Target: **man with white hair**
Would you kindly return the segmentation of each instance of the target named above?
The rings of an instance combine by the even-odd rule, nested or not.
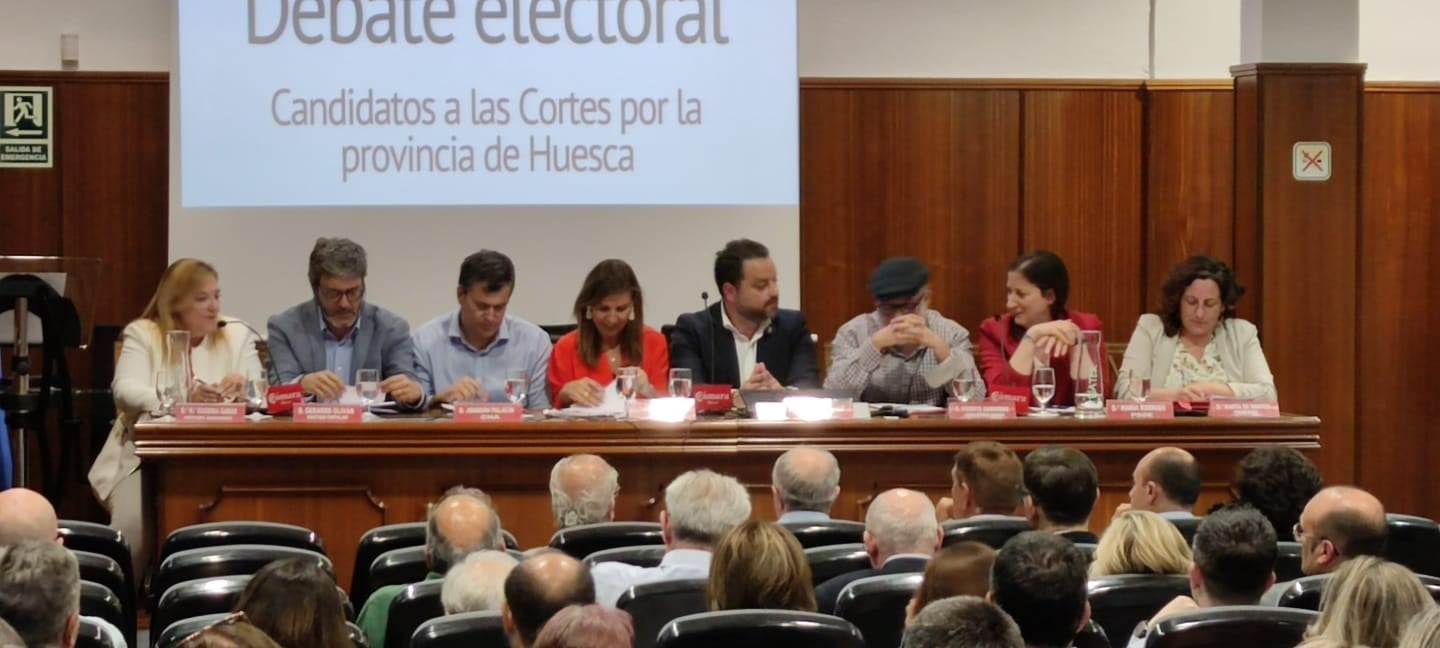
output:
[[[72,648],[76,644],[79,626],[80,584],[78,564],[74,555],[53,541],[26,540],[12,546],[0,549],[0,617],[8,621],[29,648]]]
[[[877,575],[921,572],[941,545],[943,534],[935,516],[934,505],[924,493],[901,488],[885,491],[875,498],[868,509],[865,522],[864,543],[873,568],[843,574],[826,581],[815,589],[817,605],[821,613],[833,614],[838,597],[846,586],[859,579]]]
[[[510,572],[519,562],[505,551],[483,550],[466,556],[462,563],[451,568],[445,576],[441,594],[442,606],[446,615],[468,612],[500,611],[504,602],[504,583]]]
[[[556,530],[583,525],[614,521],[615,514],[615,501],[619,488],[617,471],[602,458],[592,454],[578,454],[562,458],[553,467],[550,479],[550,495]]]
[[[840,468],[834,455],[825,449],[801,446],[787,451],[776,460],[772,472],[772,492],[779,523],[804,523],[830,521],[830,510],[839,493]]]
[[[734,478],[705,469],[688,471],[674,479],[665,490],[665,509],[659,515],[666,552],[658,567],[644,568],[617,562],[603,562],[592,568],[597,601],[613,607],[622,594],[634,585],[651,582],[708,577],[713,543],[725,532],[747,520],[751,512],[750,499],[743,486]]]

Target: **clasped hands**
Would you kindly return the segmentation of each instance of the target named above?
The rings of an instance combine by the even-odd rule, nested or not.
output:
[[[331,401],[340,398],[346,387],[343,378],[330,371],[319,371],[302,376],[300,383],[304,392],[312,395],[321,400]],[[383,379],[378,386],[382,393],[388,393],[398,404],[413,405],[419,402],[423,396],[423,391],[417,382],[405,374],[396,374]]]
[[[1053,358],[1063,356],[1069,353],[1070,349],[1078,344],[1081,330],[1078,325],[1069,320],[1054,320],[1035,325],[1026,330],[1025,337],[1034,343],[1036,356]]]
[[[945,344],[944,340],[926,325],[922,317],[914,312],[893,317],[888,324],[872,335],[871,340],[876,349],[882,351],[891,348],[897,348],[908,351],[920,346],[928,347],[938,352]]]

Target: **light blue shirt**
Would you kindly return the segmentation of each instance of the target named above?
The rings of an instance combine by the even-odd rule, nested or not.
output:
[[[480,382],[489,402],[508,402],[504,390],[507,370],[524,369],[528,371],[529,383],[526,399],[526,409],[543,409],[551,407],[547,392],[547,371],[552,348],[549,335],[538,326],[525,320],[507,315],[502,322],[495,340],[483,349],[477,349],[464,340],[457,311],[438,317],[416,329],[412,334],[415,359],[416,377],[427,396],[433,396],[468,376]]]
[[[712,553],[708,551],[693,549],[677,549],[666,552],[658,567],[644,568],[619,562],[601,562],[590,569],[595,587],[596,601],[607,606],[614,607],[622,595],[633,586],[646,583],[701,578],[708,578]]]
[[[1195,519],[1198,517],[1189,511],[1165,511],[1157,514],[1162,518],[1168,520],[1180,520]]]
[[[352,365],[356,336],[362,324],[363,317],[357,317],[353,326],[343,339],[337,339],[330,330],[324,319],[323,313],[317,305],[317,312],[320,316],[322,335],[325,351],[326,369],[338,375],[346,385],[354,385],[356,376],[355,369]]]
[[[777,521],[779,523],[810,523],[831,521],[831,517],[826,513],[815,511],[792,511],[782,514]]]

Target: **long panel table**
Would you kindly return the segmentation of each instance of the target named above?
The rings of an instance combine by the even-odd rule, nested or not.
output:
[[[448,487],[460,484],[482,488],[494,498],[504,525],[526,548],[546,543],[553,529],[547,487],[553,462],[571,453],[592,452],[605,456],[619,471],[621,489],[615,511],[618,520],[655,520],[663,503],[663,487],[677,473],[703,466],[737,476],[751,492],[755,517],[774,519],[769,486],[772,463],[783,450],[802,443],[826,447],[838,456],[842,470],[841,491],[833,515],[861,520],[871,496],[893,486],[920,489],[937,497],[948,492],[952,454],[969,440],[1001,440],[1021,454],[1043,444],[1060,443],[1085,451],[1097,464],[1103,493],[1091,528],[1104,528],[1116,504],[1125,500],[1135,462],[1149,449],[1170,444],[1191,450],[1201,462],[1204,487],[1200,510],[1225,497],[1238,458],[1259,445],[1281,444],[1309,452],[1319,448],[1317,417],[1286,416],[1276,419],[1223,419],[1189,418],[1155,422],[1024,418],[1007,421],[952,421],[935,418],[840,421],[819,423],[706,420],[688,423],[542,421],[500,424],[458,424],[446,418],[412,417],[353,424],[305,424],[282,419],[240,424],[139,423],[136,442],[154,495],[151,519],[158,539],[180,526],[210,521],[256,519],[299,524],[316,530],[325,539],[343,586],[347,586],[358,539],[363,532],[378,525],[423,520],[427,505]]]

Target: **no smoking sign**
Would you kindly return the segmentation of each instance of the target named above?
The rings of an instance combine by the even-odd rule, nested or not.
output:
[[[1325,181],[1330,180],[1332,169],[1331,145],[1327,142],[1296,142],[1293,147],[1292,172],[1295,179],[1301,181]]]

